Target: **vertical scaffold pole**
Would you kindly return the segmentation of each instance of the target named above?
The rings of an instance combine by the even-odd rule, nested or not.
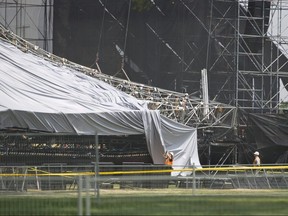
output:
[[[90,216],[91,214],[91,210],[90,195],[90,176],[86,175],[88,176],[85,176],[86,193],[86,216]]]
[[[196,178],[195,167],[195,163],[193,163],[193,187],[192,194],[195,195],[196,185]]]
[[[100,196],[99,179],[99,158],[98,141],[98,135],[96,131],[95,136],[95,184],[96,198],[96,202],[99,202],[100,200]]]
[[[78,216],[82,216],[83,214],[83,208],[82,204],[83,206],[82,193],[83,185],[82,176],[78,176]]]

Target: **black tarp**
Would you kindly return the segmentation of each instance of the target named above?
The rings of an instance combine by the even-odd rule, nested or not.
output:
[[[269,71],[277,71],[277,67],[281,66],[279,72],[285,74],[288,70],[287,59],[267,35],[267,30],[270,13],[270,1],[247,1],[249,7],[238,14],[239,1],[183,0],[158,0],[150,1],[132,0],[131,10],[129,10],[130,0],[56,0],[54,4],[54,53],[83,65],[95,67],[96,59],[103,72],[110,75],[124,75],[120,73],[121,69],[121,51],[125,51],[125,70],[132,81],[148,84],[170,90],[185,91],[201,98],[201,69],[208,68],[209,99],[214,99],[219,102],[234,105],[237,85],[237,66],[239,71],[252,71],[259,72],[259,65]],[[279,103],[278,97],[272,97],[278,93],[278,76],[252,76],[247,73],[244,84],[237,87],[242,91],[238,96],[239,107],[258,108],[257,112],[266,112],[262,108],[262,104],[255,102],[255,98],[264,101],[270,101],[273,108]],[[254,37],[240,38],[240,52],[257,51],[263,51],[264,66],[261,59],[252,59],[246,55],[240,55],[238,65],[236,61],[236,36],[240,34],[256,36]],[[244,90],[253,87],[258,90],[252,93]],[[287,77],[283,76],[284,85],[288,82]],[[270,144],[272,148],[276,149],[275,145]],[[264,22],[260,17],[265,16]],[[281,153],[283,146],[279,146]],[[242,16],[243,19],[239,19],[238,15]],[[255,21],[251,26],[251,20]]]
[[[166,89],[192,93],[196,96],[201,96],[200,88],[201,70],[206,67],[208,72],[209,98],[223,103],[232,105],[235,100],[237,63],[235,58],[236,46],[237,41],[235,36],[238,32],[238,1],[182,0],[177,1],[171,0],[162,0],[146,1],[132,0],[129,8],[130,0],[56,0],[54,4],[54,14],[53,51],[56,55],[61,56],[85,66],[95,67],[95,61],[100,65],[102,72],[111,75],[116,75],[126,79],[125,74],[121,71],[123,59],[125,72],[131,80],[139,83],[148,84]],[[249,1],[249,6],[247,10],[243,9],[240,15],[244,17],[245,12],[248,18],[239,20],[241,34],[256,35],[248,39],[240,38],[241,48],[240,52],[261,50],[264,45],[265,67],[270,70],[274,70],[278,61],[283,67],[279,70],[288,72],[288,66],[284,65],[287,59],[284,55],[276,62],[271,57],[275,58],[275,53],[282,53],[268,37],[263,46],[263,40],[258,38],[266,34],[270,10],[270,1]],[[269,77],[254,77],[253,81],[249,76],[245,78],[250,86],[255,85],[255,89],[260,89],[264,86],[264,98],[272,99],[270,94],[277,94],[276,84],[277,80],[271,81]],[[256,71],[255,64],[248,56],[240,56],[239,61],[239,70]],[[240,107],[250,107],[255,106],[249,93],[244,93],[239,103]],[[264,29],[262,20],[256,17],[260,17],[265,13]],[[249,20],[259,20],[251,27]],[[261,98],[262,93],[257,91],[255,97]],[[273,97],[273,104],[278,104],[277,97]],[[259,35],[255,29],[264,31]],[[281,79],[286,83],[288,78]],[[125,59],[121,58],[124,51]],[[239,86],[240,89],[246,86]]]
[[[248,140],[251,144],[255,144],[257,149],[260,153],[263,159],[263,162],[269,163],[282,162],[288,162],[288,161],[283,161],[288,150],[288,114],[254,114],[250,113],[248,117],[248,126],[247,131],[249,140]]]

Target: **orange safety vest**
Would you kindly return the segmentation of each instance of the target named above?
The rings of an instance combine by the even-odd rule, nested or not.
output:
[[[173,163],[173,159],[171,159],[167,156],[165,160],[165,165],[172,165]]]

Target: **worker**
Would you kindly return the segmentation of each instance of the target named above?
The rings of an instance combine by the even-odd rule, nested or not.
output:
[[[254,154],[253,166],[260,166],[261,162],[259,155],[259,152],[257,151],[255,151]]]
[[[164,155],[165,161],[165,165],[167,165],[172,166],[173,164],[174,156],[173,152],[168,152],[166,151]]]
[[[260,166],[261,165],[261,161],[259,156],[259,152],[257,151],[255,151],[254,154],[253,166],[255,167],[256,166]],[[259,173],[259,169],[256,169],[255,172],[255,174],[258,174]]]

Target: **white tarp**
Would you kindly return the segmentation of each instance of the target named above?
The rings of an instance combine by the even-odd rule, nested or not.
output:
[[[197,147],[197,133],[196,129],[180,124],[160,115],[159,111],[155,110],[149,110],[146,104],[102,81],[88,76],[82,73],[67,67],[58,65],[41,58],[30,53],[25,53],[12,45],[0,40],[0,130],[11,128],[22,128],[47,132],[61,133],[94,135],[97,131],[97,135],[122,135],[145,134],[149,151],[155,164],[164,164],[163,152],[166,150],[172,151],[175,156],[174,164],[180,169],[193,164],[200,166]]]

